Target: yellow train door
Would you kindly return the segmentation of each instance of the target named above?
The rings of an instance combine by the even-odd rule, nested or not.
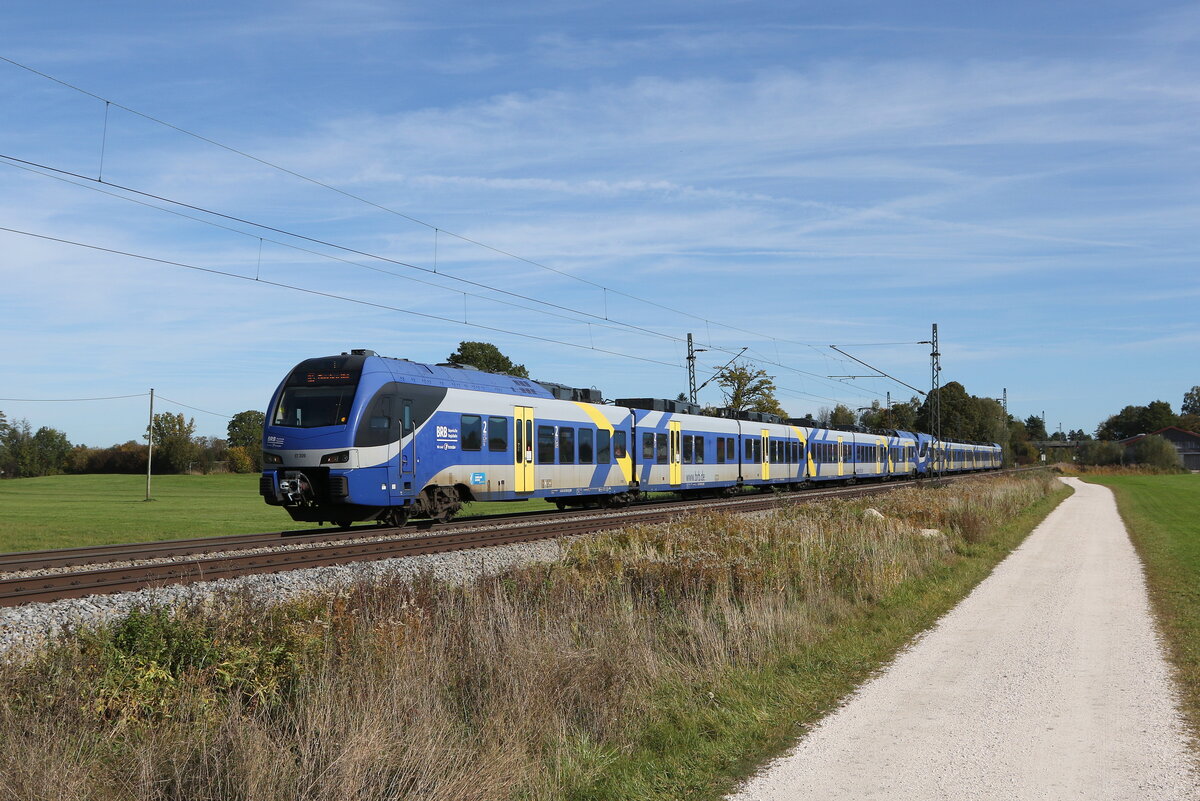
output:
[[[518,493],[532,493],[535,487],[534,462],[534,437],[533,414],[534,410],[530,407],[516,406],[514,410],[514,491]]]
[[[677,421],[668,421],[669,435],[669,482],[673,487],[682,484],[682,456],[681,423]]]
[[[762,461],[761,466],[762,471],[761,475],[763,480],[770,480],[770,439],[768,430],[762,428],[761,433]]]

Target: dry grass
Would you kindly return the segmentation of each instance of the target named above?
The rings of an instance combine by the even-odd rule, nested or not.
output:
[[[527,567],[458,587],[424,580],[359,585],[346,592],[264,610],[235,595],[217,606],[135,615],[103,632],[82,635],[24,664],[0,666],[0,797],[7,799],[470,799],[539,799],[581,797],[660,720],[663,687],[699,688],[803,648],[900,586],[942,568],[1004,521],[1050,492],[1052,478],[977,481],[944,489],[905,489],[871,502],[886,518],[864,515],[865,504],[841,502],[787,508],[759,517],[703,515],[662,526],[573,541],[561,563]],[[724,701],[697,690],[699,707]],[[945,537],[921,536],[922,528],[938,528]]]

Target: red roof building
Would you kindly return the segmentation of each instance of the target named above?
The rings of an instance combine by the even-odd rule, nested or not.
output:
[[[1143,434],[1120,441],[1128,454],[1136,444],[1148,436],[1159,435],[1171,442],[1179,452],[1185,469],[1200,471],[1200,435],[1174,426],[1170,426],[1148,434]]]

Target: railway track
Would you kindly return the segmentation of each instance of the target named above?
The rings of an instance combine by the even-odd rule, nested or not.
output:
[[[264,573],[445,552],[601,532],[641,524],[662,523],[701,509],[746,512],[775,508],[781,503],[809,503],[835,497],[857,497],[886,492],[909,484],[885,483],[716,500],[667,502],[634,507],[620,512],[584,511],[491,517],[465,523],[387,528],[368,526],[321,531],[300,531],[0,554],[0,574],[49,570],[0,580],[0,607],[135,590],[169,584],[183,584]],[[950,477],[947,481],[960,480],[971,475]],[[123,565],[95,567],[113,561]],[[62,571],[75,566],[92,569]]]

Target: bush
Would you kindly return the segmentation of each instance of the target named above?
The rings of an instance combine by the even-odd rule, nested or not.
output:
[[[1138,442],[1134,448],[1134,459],[1137,463],[1168,470],[1182,469],[1182,461],[1178,451],[1171,442],[1158,435],[1150,435]]]
[[[1095,465],[1099,466],[1121,464],[1124,460],[1124,450],[1120,444],[1109,441],[1097,440],[1084,443],[1080,448],[1080,463],[1086,465]]]
[[[233,446],[228,449],[227,454],[228,467],[230,472],[237,473],[248,473],[257,472],[255,461],[245,447],[239,446]]]

